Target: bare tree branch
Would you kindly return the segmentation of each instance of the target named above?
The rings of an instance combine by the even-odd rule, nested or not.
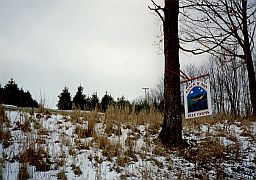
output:
[[[149,6],[148,7],[150,10],[155,11],[162,21],[163,23],[164,21],[164,16],[158,11],[164,11],[164,7],[163,9],[160,5],[158,5],[152,0],[150,1],[153,3],[154,7],[155,8],[153,8]]]
[[[251,103],[253,107],[253,113],[256,114],[256,93],[255,95],[256,88],[255,71],[253,67],[252,52],[254,48],[256,29],[256,5],[255,1],[239,0],[220,0],[216,1],[212,0],[183,0],[182,7],[180,15],[182,16],[180,19],[181,28],[180,35],[180,42],[184,42],[180,48],[181,50],[195,54],[209,53],[215,56],[221,55],[230,57],[231,62],[233,57],[239,57],[246,66],[248,74],[249,86],[251,97]],[[191,44],[195,48],[188,48]]]

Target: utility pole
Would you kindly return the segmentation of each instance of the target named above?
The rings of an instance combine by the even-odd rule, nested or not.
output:
[[[145,90],[145,101],[147,104],[147,98],[148,100],[147,95],[147,90],[149,90],[149,88],[145,87],[141,89]]]

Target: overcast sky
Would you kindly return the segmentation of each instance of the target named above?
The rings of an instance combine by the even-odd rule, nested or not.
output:
[[[40,100],[40,91],[48,106],[52,107],[57,104],[58,96],[66,85],[68,87],[72,97],[76,94],[77,88],[80,84],[84,87],[84,94],[91,96],[96,91],[101,99],[107,90],[115,99],[123,95],[131,101],[144,94],[142,87],[154,88],[158,82],[163,73],[164,63],[163,55],[158,53],[158,47],[153,45],[158,40],[156,36],[160,34],[159,28],[159,24],[155,15],[146,6],[151,5],[150,0],[0,0],[0,82],[2,86],[6,84],[10,78],[13,78],[19,86],[30,91],[32,95],[36,100]],[[191,58],[192,57],[181,55],[180,61],[181,65],[192,63]]]

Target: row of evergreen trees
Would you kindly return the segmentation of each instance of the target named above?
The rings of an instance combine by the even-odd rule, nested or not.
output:
[[[32,97],[29,91],[25,91],[21,88],[18,87],[18,86],[13,79],[9,79],[11,80],[3,87],[2,88],[0,84],[0,103],[3,104],[14,105],[20,107],[33,107],[37,108],[38,107],[38,103]]]
[[[97,94],[98,93],[95,93],[90,97],[83,94],[83,87],[80,85],[72,101],[71,95],[69,92],[67,87],[64,87],[64,88],[59,96],[58,95],[59,100],[57,105],[58,109],[63,110],[70,110],[74,108],[80,109],[82,110],[86,110],[90,111],[96,109],[94,108],[99,108],[102,112],[106,111],[109,105],[114,105],[123,108],[128,106],[131,107],[131,103],[127,100],[126,101],[124,96],[120,97],[122,98],[117,98],[117,101],[114,101],[114,99],[111,95],[106,92],[106,93],[102,98],[100,102],[100,100]]]

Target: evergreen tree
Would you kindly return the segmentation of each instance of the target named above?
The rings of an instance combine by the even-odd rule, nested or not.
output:
[[[116,106],[122,109],[126,108],[124,107],[129,107],[130,108],[131,107],[131,103],[127,100],[126,101],[124,96],[120,97],[122,98],[117,98],[117,100],[115,104]]]
[[[91,110],[97,109],[95,108],[98,107],[99,103],[99,99],[97,95],[97,93],[96,93],[92,95],[90,102],[90,106]]]
[[[107,94],[107,91],[106,94],[102,97],[101,104],[101,110],[102,112],[106,112],[107,109],[109,105],[111,105],[114,101],[113,97],[112,96]]]
[[[34,100],[33,99],[29,91],[27,91],[25,92],[21,87],[20,94],[20,106],[23,107],[38,107],[38,103]]]
[[[25,92],[22,88],[20,89],[13,79],[10,79],[3,89],[1,86],[0,89],[0,103],[1,103],[18,106],[21,107],[38,107],[38,103],[34,100],[33,99],[29,91],[27,91]]]
[[[77,90],[76,94],[73,99],[73,103],[75,104],[76,108],[83,110],[85,109],[85,95],[83,93],[83,87],[80,85],[78,88],[78,92]]]
[[[85,100],[85,110],[91,111],[89,110],[93,109],[91,107],[91,98],[90,97],[86,97]]]
[[[20,91],[17,84],[16,85],[15,81],[11,78],[5,86],[4,89],[4,103],[6,104],[20,106]]]
[[[58,97],[59,97],[58,106],[57,104],[58,108],[58,109],[65,110],[70,110],[72,109],[72,105],[71,96],[69,92],[67,87],[65,86],[62,92]]]

